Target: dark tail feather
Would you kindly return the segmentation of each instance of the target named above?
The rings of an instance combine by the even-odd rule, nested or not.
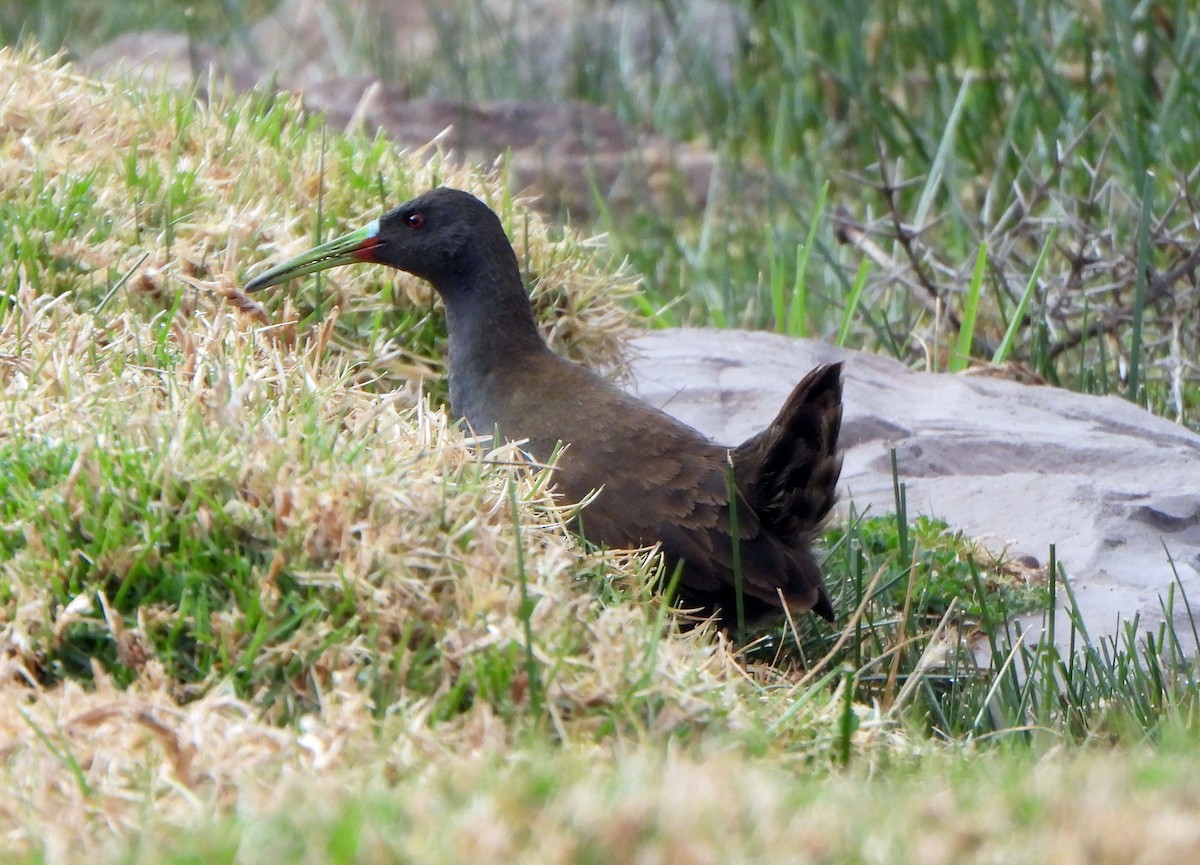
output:
[[[842,363],[835,363],[815,368],[794,389],[769,427],[733,451],[732,458],[736,481],[740,491],[765,526],[776,535],[797,542],[807,542],[816,534],[836,500],[836,486],[842,466],[842,457],[837,445],[842,415]],[[824,616],[821,607],[829,608],[828,600],[824,595],[815,610]]]

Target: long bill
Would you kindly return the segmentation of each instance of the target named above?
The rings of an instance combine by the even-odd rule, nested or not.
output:
[[[379,221],[375,220],[362,228],[329,241],[260,274],[247,282],[244,288],[247,293],[254,292],[273,285],[340,265],[376,260],[376,248],[379,243]]]

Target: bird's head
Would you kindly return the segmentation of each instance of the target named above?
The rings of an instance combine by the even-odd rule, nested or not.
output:
[[[498,217],[481,201],[469,193],[451,188],[439,188],[414,198],[361,228],[318,246],[257,276],[246,284],[246,291],[252,292],[298,277],[336,266],[362,262],[382,263],[428,280],[443,296],[475,281],[487,271],[500,267],[517,274],[516,260]]]

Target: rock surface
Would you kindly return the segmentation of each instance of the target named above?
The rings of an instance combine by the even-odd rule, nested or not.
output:
[[[201,94],[207,94],[210,86],[219,90],[226,88],[239,92],[271,84],[270,75],[253,62],[245,51],[240,49],[222,49],[210,44],[191,39],[185,34],[159,30],[150,30],[122,34],[79,60],[78,65],[85,72],[98,75],[122,75],[183,90],[194,85]]]
[[[610,208],[627,208],[649,193],[657,203],[697,208],[709,193],[717,163],[716,154],[698,147],[672,143],[662,136],[635,132],[627,128],[609,108],[578,101],[497,100],[469,103],[433,98],[411,99],[371,78],[333,78],[302,89],[306,109],[322,113],[335,128],[363,127],[368,133],[383,132],[402,149],[438,151],[471,164],[494,164],[503,156],[514,189],[536,197],[541,206],[578,215],[595,212],[594,192],[599,191]]]
[[[705,73],[728,87],[746,26],[746,14],[726,0],[698,0],[671,11],[634,0],[476,0],[463,4],[432,4],[424,0],[286,0],[253,27],[246,40],[226,49],[181,34],[156,31],[124,34],[81,59],[80,67],[96,74],[117,74],[208,90],[281,89],[300,93],[308,110],[324,113],[332,127],[382,131],[403,148],[438,152],[470,164],[493,164],[503,156],[515,190],[533,196],[544,210],[595,216],[597,191],[611,210],[649,203],[675,211],[702,208],[713,193],[736,181],[743,196],[747,182],[760,192],[761,177],[726,179],[717,155],[704,147],[624,125],[612,110],[569,98],[573,77],[589,69],[616,69],[645,82],[650,99],[673,83]],[[428,95],[415,99],[409,78],[421,76],[437,56],[451,57],[465,69],[473,63],[486,67],[488,58],[502,57],[534,99],[465,102],[431,85],[415,88]],[[368,58],[384,49],[399,66],[385,81],[367,73]]]
[[[620,65],[624,74],[648,81],[648,98],[654,98],[661,88],[701,76],[723,85],[730,81],[750,19],[738,3],[727,0],[697,0],[668,4],[636,0],[399,0],[285,0],[252,28],[251,39],[258,54],[288,86],[303,87],[333,78],[365,72],[364,57],[395,57],[397,83],[412,77],[412,69],[427,66],[435,56],[460,67],[464,76],[499,65],[524,85],[523,90],[558,99],[572,92],[581,69],[594,77]]]
[[[845,360],[842,501],[876,515],[895,512],[889,452],[894,447],[911,517],[933,515],[1013,557],[1030,555],[1045,563],[1052,543],[1067,572],[1091,638],[1114,636],[1120,620],[1139,619],[1139,632],[1164,621],[1163,601],[1176,578],[1200,612],[1200,435],[1114,396],[1100,397],[984,376],[916,373],[888,358],[770,334],[727,330],[683,329],[647,333],[635,342],[629,389],[723,443],[737,444],[770,421],[790,389],[814,364]],[[1186,649],[1194,628],[1180,599],[1175,599],[1174,626]]]

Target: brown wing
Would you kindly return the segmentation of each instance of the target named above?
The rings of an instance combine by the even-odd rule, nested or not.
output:
[[[580,514],[580,530],[589,540],[615,548],[661,543],[669,562],[685,562],[680,585],[684,601],[722,610],[729,616],[735,608],[734,550],[728,494],[730,452],[684,424],[618,391],[587,388],[595,415],[582,423],[566,423],[554,434],[571,444],[559,463],[558,484],[568,498],[578,499],[600,487],[600,495]],[[780,607],[780,590],[790,608],[799,611],[811,609],[832,620],[833,612],[817,565],[806,547],[776,536],[766,527],[750,501],[739,494],[737,507],[738,551],[743,595],[753,612]],[[616,416],[620,422],[602,422]]]

